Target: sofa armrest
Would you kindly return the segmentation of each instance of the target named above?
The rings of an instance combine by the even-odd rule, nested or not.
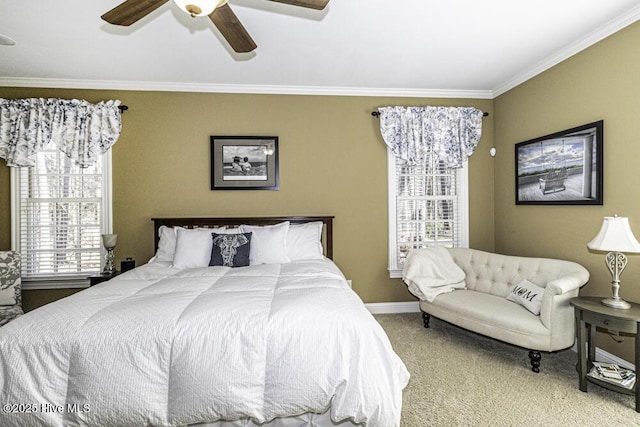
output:
[[[548,282],[545,289],[545,293],[549,292],[553,295],[560,295],[568,293],[572,291],[577,290],[587,282],[582,277],[572,276],[565,276]]]
[[[573,310],[569,303],[570,299],[577,296],[580,288],[588,282],[589,275],[586,270],[577,274],[565,276],[548,282],[543,295],[540,315],[540,319],[544,326],[551,330],[553,339],[563,335],[572,337],[574,333]]]

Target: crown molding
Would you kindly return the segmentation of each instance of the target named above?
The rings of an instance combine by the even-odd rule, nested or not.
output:
[[[30,87],[76,89],[113,90],[212,93],[265,94],[300,95],[349,96],[431,98],[456,98],[491,99],[493,95],[490,90],[425,89],[395,88],[335,87],[271,85],[243,85],[192,83],[155,82],[130,81],[90,80],[58,79],[17,78],[6,78],[0,77],[0,87]]]
[[[178,92],[215,93],[305,95],[379,97],[483,99],[493,99],[534,77],[611,35],[640,20],[640,4],[597,29],[589,35],[558,51],[532,67],[489,90],[441,89],[391,88],[300,86],[276,85],[258,85],[195,83],[95,80],[16,78],[0,77],[0,87],[26,87],[80,89]]]
[[[600,27],[590,34],[570,45],[565,47],[554,54],[548,57],[531,68],[498,86],[492,90],[492,98],[495,98],[556,65],[587,48],[632,24],[640,19],[640,5],[635,7]]]

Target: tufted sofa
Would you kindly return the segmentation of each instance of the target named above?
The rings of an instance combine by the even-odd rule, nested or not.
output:
[[[533,372],[539,372],[541,351],[550,352],[572,347],[575,337],[575,322],[573,309],[569,303],[570,299],[577,296],[580,287],[586,284],[590,273],[578,263],[554,259],[508,256],[464,248],[448,249],[455,263],[464,270],[466,288],[438,295],[432,302],[420,300],[420,308],[423,314],[424,327],[429,328],[430,315],[477,333],[528,349]],[[535,315],[522,306],[506,299],[512,286],[520,283],[525,279],[544,289],[539,315]]]

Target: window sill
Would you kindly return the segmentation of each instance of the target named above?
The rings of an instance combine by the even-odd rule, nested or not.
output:
[[[389,277],[392,278],[402,278],[402,274],[403,270],[401,269],[392,269],[390,268],[388,269],[389,273]]]
[[[36,290],[59,289],[89,288],[89,280],[83,277],[84,278],[54,279],[56,278],[35,280],[23,279],[22,282],[22,290]]]

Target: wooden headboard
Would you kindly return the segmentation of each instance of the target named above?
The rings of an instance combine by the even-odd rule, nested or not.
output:
[[[323,242],[326,257],[333,259],[333,222],[334,216],[295,216],[291,217],[240,217],[198,218],[152,218],[154,225],[154,235],[155,243],[154,247],[157,249],[159,241],[159,229],[162,225],[169,227],[179,226],[186,228],[208,228],[225,226],[236,227],[242,224],[253,225],[272,225],[286,221],[296,224],[319,221],[323,222]]]

